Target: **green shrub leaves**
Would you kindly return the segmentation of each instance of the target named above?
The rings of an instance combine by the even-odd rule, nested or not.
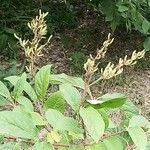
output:
[[[44,105],[44,106],[46,110],[50,108],[55,109],[63,113],[64,112],[65,104],[64,99],[61,92],[59,91],[56,92],[49,96]]]
[[[38,97],[38,99],[43,101],[45,97],[46,92],[49,84],[50,74],[51,65],[47,65],[43,67],[38,71],[38,72],[35,77],[35,90]]]
[[[72,108],[73,110],[78,111],[80,106],[81,96],[79,92],[76,88],[69,84],[64,84],[60,85],[60,90],[63,96],[63,97],[66,101]]]
[[[8,99],[8,100],[12,101],[10,93],[6,86],[0,81],[0,95]]]
[[[48,121],[48,122],[54,129],[62,131],[68,131],[73,132],[79,134],[77,133],[81,133],[82,130],[79,127],[79,123],[78,125],[77,121],[72,118],[68,117],[66,117],[58,111],[54,109],[48,109],[48,111],[46,113],[46,118]]]
[[[105,128],[105,124],[102,117],[98,111],[91,107],[85,108],[83,108],[81,106],[80,110],[80,114],[86,127],[89,134],[93,139],[96,142],[98,142],[100,138],[104,133]]]
[[[145,130],[150,127],[150,121],[140,115],[135,105],[122,94],[118,93],[108,93],[95,100],[85,100],[86,103],[82,104],[81,102],[83,99],[82,95],[77,88],[80,88],[81,93],[84,88],[83,79],[68,76],[64,74],[58,75],[51,75],[50,72],[51,65],[47,65],[39,70],[35,77],[35,83],[32,82],[34,89],[32,87],[29,82],[26,81],[26,75],[24,72],[20,77],[14,76],[8,77],[4,80],[8,80],[13,86],[12,92],[10,93],[7,87],[0,81],[0,106],[9,106],[11,110],[2,110],[0,113],[0,135],[7,139],[7,135],[13,137],[14,142],[4,142],[0,148],[5,149],[12,149],[19,150],[25,143],[25,148],[36,150],[71,150],[75,149],[80,150],[124,150],[126,146],[125,140],[121,133],[127,132],[126,139],[131,140],[131,144],[135,144],[138,150],[145,150],[147,146],[147,136]],[[113,124],[109,116],[109,112],[114,111],[115,108],[123,113],[124,119],[121,124],[117,125]],[[49,95],[48,91],[49,83],[53,86],[55,84],[57,90]],[[22,141],[22,143],[16,144],[18,139]]]
[[[117,93],[111,93],[113,94],[108,93],[104,95],[99,99],[101,100],[90,100],[86,101],[89,102],[94,108],[99,109],[105,107],[110,108],[114,108],[119,107],[123,105],[127,99],[123,94]]]
[[[137,148],[137,150],[145,150],[147,145],[147,136],[143,129],[139,127],[130,127],[129,129],[128,127],[128,132],[131,137]]]
[[[13,111],[6,111],[0,112],[0,133],[3,134],[11,135],[11,136],[23,138],[28,139],[32,139],[36,138],[37,134],[37,130],[38,131],[32,120],[32,118],[24,111],[19,108],[17,108]]]

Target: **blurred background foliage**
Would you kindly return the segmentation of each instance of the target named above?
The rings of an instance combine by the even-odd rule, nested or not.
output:
[[[79,23],[79,18],[81,17],[82,9],[86,10],[93,9],[93,11],[105,17],[105,21],[109,23],[113,32],[120,26],[125,26],[128,32],[135,30],[139,31],[145,37],[145,41],[143,44],[146,49],[150,49],[150,36],[149,38],[150,32],[150,0],[106,0],[75,0],[6,0],[1,0],[0,11],[0,55],[6,56],[10,59],[15,59],[17,54],[17,49],[16,40],[13,34],[16,33],[25,37],[30,37],[33,35],[29,31],[26,25],[37,13],[38,15],[38,10],[41,9],[45,12],[50,12],[47,18],[48,32],[48,36],[51,34],[63,31],[63,30],[70,29],[77,27]]]

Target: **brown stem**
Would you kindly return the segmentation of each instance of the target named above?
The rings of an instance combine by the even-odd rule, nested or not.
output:
[[[81,125],[84,131],[83,135],[84,137],[83,143],[85,146],[87,139],[86,130],[82,117],[81,119]]]
[[[32,54],[29,66],[31,76],[34,77],[35,73],[35,67],[34,69],[35,63],[35,58],[34,54]]]
[[[85,75],[85,82],[84,89],[82,97],[81,104],[79,105],[83,106],[86,99],[87,94],[90,88],[89,87],[90,82],[92,77],[92,74],[88,75]],[[93,97],[91,93],[90,94],[91,99],[93,99]]]

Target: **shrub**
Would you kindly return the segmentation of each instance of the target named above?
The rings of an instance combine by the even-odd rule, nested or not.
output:
[[[65,74],[51,74],[51,65],[47,65],[41,68],[32,78],[31,82],[28,82],[27,74],[25,72],[20,76],[10,76],[4,79],[11,83],[13,87],[11,91],[0,81],[0,105],[2,109],[0,113],[0,133],[1,137],[0,140],[1,144],[0,149],[17,149],[48,150],[52,149],[65,150],[81,149],[88,150],[92,149],[99,150],[99,149],[103,150],[115,149],[122,150],[131,145],[135,144],[136,148],[141,150],[145,150],[148,144],[146,132],[150,125],[149,121],[140,114],[135,106],[124,94],[116,93],[108,93],[99,97],[94,97],[91,90],[91,86],[95,85],[100,80],[106,80],[120,74],[123,70],[123,67],[127,65],[132,65],[136,63],[136,60],[142,58],[144,55],[145,51],[138,52],[134,51],[130,59],[126,55],[124,59],[120,58],[119,63],[116,65],[109,63],[104,70],[102,68],[100,77],[96,80],[92,82],[92,76],[97,70],[99,60],[104,57],[108,47],[113,41],[115,39],[111,39],[109,34],[107,39],[101,48],[97,50],[97,54],[94,58],[91,54],[90,57],[84,65],[85,73],[84,79],[76,77],[72,77]],[[120,112],[122,119],[115,124],[111,120],[110,115],[113,110],[116,110]]]

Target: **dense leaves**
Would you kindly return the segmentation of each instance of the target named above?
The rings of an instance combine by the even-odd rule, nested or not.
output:
[[[139,114],[138,110],[135,105],[122,94],[118,93],[108,93],[102,96],[97,100],[85,100],[85,105],[80,102],[83,100],[81,92],[83,84],[82,79],[68,76],[63,74],[59,76],[50,74],[51,65],[47,65],[38,71],[35,77],[34,90],[28,81],[26,81],[26,75],[25,73],[20,76],[13,76],[5,78],[14,86],[11,93],[8,89],[1,81],[0,83],[0,106],[9,106],[11,110],[2,110],[0,113],[0,136],[1,134],[0,142],[3,143],[0,149],[11,149],[18,150],[22,148],[24,149],[55,150],[55,149],[62,150],[71,150],[75,149],[79,150],[83,149],[84,150],[124,150],[127,144],[126,141],[132,139],[131,144],[135,144],[138,150],[145,150],[148,145],[146,132],[150,125],[149,120]],[[109,115],[113,110],[119,110],[124,116],[122,123],[118,125],[114,124]],[[53,93],[48,89],[49,83],[56,88]],[[10,137],[12,137],[14,141],[9,143],[4,140]],[[122,136],[119,132],[126,133],[126,137]],[[23,142],[18,145],[16,140],[20,140]],[[120,134],[120,136],[115,136],[116,134]],[[81,81],[81,84],[78,82]]]

